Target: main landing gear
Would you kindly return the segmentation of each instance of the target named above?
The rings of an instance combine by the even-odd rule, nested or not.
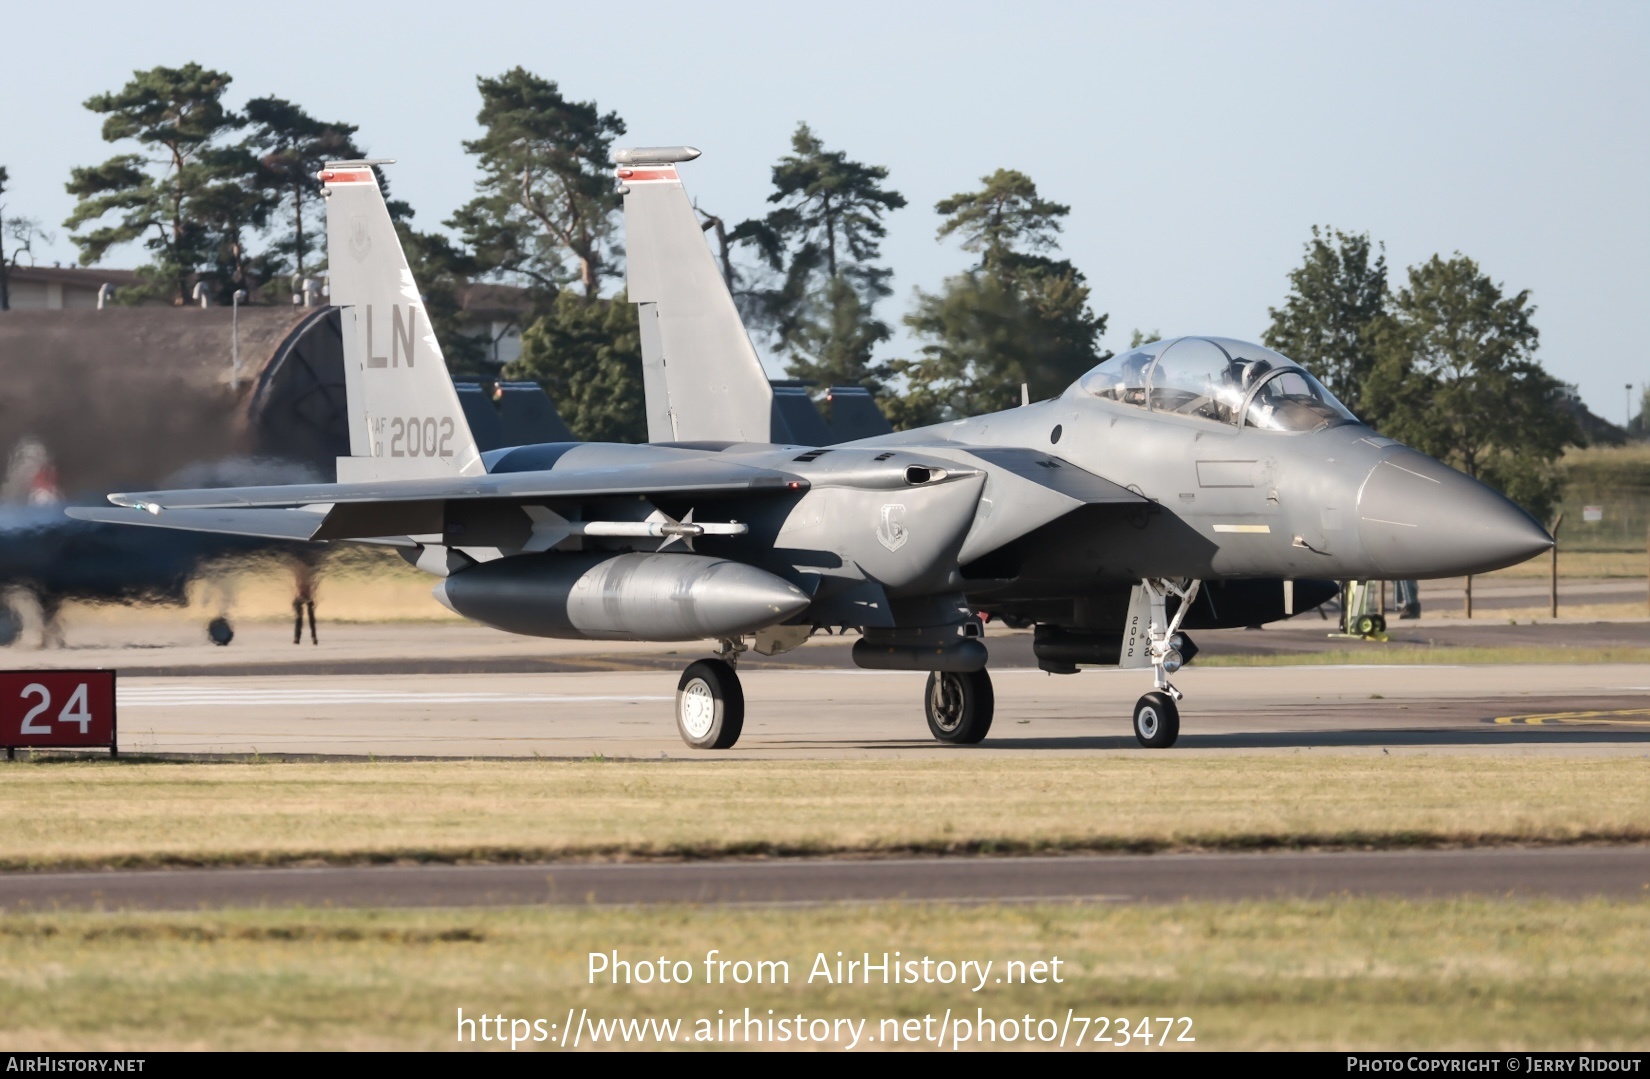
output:
[[[1179,717],[1177,703],[1184,695],[1167,680],[1167,675],[1177,672],[1188,659],[1189,643],[1179,632],[1180,625],[1195,599],[1201,584],[1196,580],[1180,583],[1165,579],[1148,578],[1141,584],[1150,609],[1145,641],[1149,662],[1154,672],[1154,690],[1143,695],[1136,703],[1133,713],[1134,734],[1141,745],[1148,748],[1168,748],[1174,745],[1179,735]],[[1179,597],[1180,603],[1172,620],[1167,617],[1167,600],[1171,594]],[[1133,634],[1132,624],[1126,632],[1126,643]],[[1136,615],[1131,609],[1131,623]]]
[[[718,657],[695,662],[687,667],[679,680],[676,698],[676,720],[680,735],[689,746],[700,749],[725,749],[734,746],[742,731],[745,711],[744,695],[735,667],[738,655],[746,649],[741,641],[723,639]]]
[[[723,639],[717,657],[695,661],[685,669],[679,681],[675,701],[676,722],[680,736],[691,748],[712,750],[731,748],[741,735],[745,714],[745,700],[736,669],[738,656],[748,648],[741,640]],[[985,669],[969,672],[931,672],[923,695],[928,728],[937,741],[961,745],[977,744],[989,734],[994,712],[994,693],[989,673]]]
[[[988,671],[982,669],[972,672],[930,672],[925,691],[925,709],[929,730],[938,741],[956,744],[976,744],[985,738],[991,727],[994,710],[994,692]]]

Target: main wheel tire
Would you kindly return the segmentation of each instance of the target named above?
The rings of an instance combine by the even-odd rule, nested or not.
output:
[[[742,688],[734,668],[721,659],[699,660],[688,666],[679,680],[676,698],[676,721],[680,735],[689,746],[700,749],[725,749],[733,746],[741,735],[745,709]]]
[[[930,731],[937,740],[955,744],[977,744],[985,738],[991,727],[994,711],[994,692],[988,672],[983,669],[972,673],[934,672],[930,674],[925,691],[925,710]]]
[[[1145,748],[1170,748],[1178,740],[1179,729],[1178,709],[1174,699],[1164,692],[1153,691],[1142,696],[1135,705],[1133,716],[1133,725],[1136,738]]]
[[[213,619],[208,623],[207,634],[212,643],[219,646],[228,646],[234,638],[234,631],[228,619],[223,617],[218,617]]]

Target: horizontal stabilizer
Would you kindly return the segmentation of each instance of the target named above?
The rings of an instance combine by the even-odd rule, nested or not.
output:
[[[219,509],[389,502],[440,502],[456,500],[535,500],[635,495],[747,494],[806,489],[807,481],[788,473],[716,460],[694,459],[561,472],[545,471],[345,483],[202,489],[115,494],[108,496],[113,504],[145,510]]]

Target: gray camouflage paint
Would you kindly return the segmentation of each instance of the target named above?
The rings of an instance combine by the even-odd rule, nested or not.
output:
[[[698,152],[678,147],[622,152],[630,298],[641,306],[650,433],[661,445],[531,445],[481,455],[485,474],[453,474],[463,458],[342,458],[340,476],[361,482],[110,496],[118,504],[169,512],[97,511],[100,519],[246,534],[367,539],[401,545],[419,566],[449,575],[437,591],[459,613],[520,633],[673,641],[736,635],[784,622],[862,627],[885,661],[906,651],[944,654],[930,664],[960,670],[984,660],[966,645],[976,609],[1009,612],[1057,626],[1112,632],[1123,623],[1129,587],[1145,577],[1285,580],[1451,576],[1508,566],[1551,546],[1545,531],[1514,504],[1482,485],[1353,421],[1300,434],[1266,430],[1140,407],[1073,387],[1056,400],[822,450],[769,444],[772,393],[673,166]],[[350,382],[351,410],[376,439],[386,415],[418,419],[420,431],[444,420],[451,389],[431,337],[413,366],[377,368]],[[747,535],[698,538],[696,551],[607,537],[535,542],[533,507],[570,519],[641,521],[657,510],[677,520],[744,523]],[[394,304],[416,294],[392,232],[374,228],[371,253],[355,259],[350,294]],[[347,221],[381,225],[378,187],[364,181],[334,188],[334,210],[348,205]],[[348,243],[344,216],[328,216],[333,244]],[[446,396],[423,393],[439,376]]]

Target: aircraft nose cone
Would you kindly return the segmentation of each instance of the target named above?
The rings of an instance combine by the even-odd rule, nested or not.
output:
[[[1369,474],[1358,497],[1359,531],[1366,552],[1375,564],[1393,578],[1441,577],[1484,572],[1516,564],[1552,547],[1554,540],[1528,513],[1489,487],[1416,451],[1404,450],[1382,460]]]

